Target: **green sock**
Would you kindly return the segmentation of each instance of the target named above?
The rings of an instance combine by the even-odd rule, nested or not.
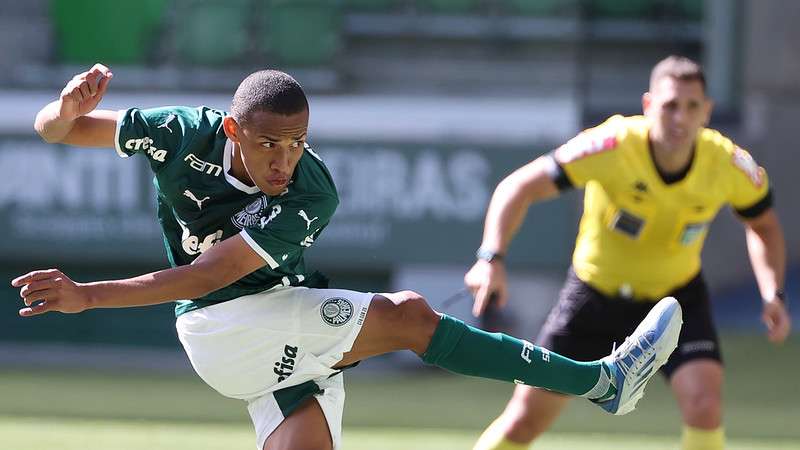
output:
[[[608,381],[608,370],[601,361],[585,362],[578,362],[529,343],[501,333],[490,333],[467,325],[462,321],[443,314],[426,351],[422,356],[423,361],[459,374],[493,379],[539,387],[566,394],[596,398],[613,396],[615,389]]]

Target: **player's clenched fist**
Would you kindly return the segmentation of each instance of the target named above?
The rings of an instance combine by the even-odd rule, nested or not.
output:
[[[64,119],[71,120],[84,115],[96,108],[106,91],[109,81],[113,77],[113,73],[105,66],[98,63],[93,66],[90,70],[77,75],[70,80],[62,91],[60,97],[60,116]]]
[[[36,315],[52,311],[58,311],[64,313],[79,313],[89,308],[89,299],[81,285],[74,282],[60,271],[55,269],[30,272],[14,279],[11,283],[14,287],[20,288],[20,294],[26,307],[19,310],[19,314],[24,317]]]

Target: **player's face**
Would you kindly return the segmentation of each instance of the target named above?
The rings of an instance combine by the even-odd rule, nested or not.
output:
[[[707,124],[711,113],[712,103],[706,96],[701,82],[697,80],[680,80],[670,77],[663,77],[657,81],[643,97],[643,103],[645,115],[650,118],[652,123],[650,133],[651,140],[662,147],[669,149],[685,149],[692,146],[699,130]]]
[[[309,114],[307,109],[299,113],[286,115],[263,111],[255,112],[248,119],[246,124],[240,128],[239,141],[244,166],[250,178],[259,189],[268,195],[278,195],[286,188],[303,153],[307,133]]]

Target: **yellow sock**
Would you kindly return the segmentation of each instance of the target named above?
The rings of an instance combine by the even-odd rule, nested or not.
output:
[[[529,446],[526,444],[521,444],[510,441],[504,437],[502,428],[499,425],[497,419],[481,435],[472,450],[527,450]]]
[[[724,450],[725,439],[724,430],[721,426],[712,430],[701,429],[688,426],[684,426],[682,437],[682,450]]]

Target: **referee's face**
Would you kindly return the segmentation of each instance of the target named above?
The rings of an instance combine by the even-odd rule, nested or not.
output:
[[[663,77],[653,84],[649,92],[643,96],[643,105],[645,114],[651,121],[650,137],[653,142],[662,148],[675,151],[689,151],[693,145],[698,131],[707,124],[711,114],[712,102],[706,97],[702,83],[698,80],[681,80],[671,77]]]

